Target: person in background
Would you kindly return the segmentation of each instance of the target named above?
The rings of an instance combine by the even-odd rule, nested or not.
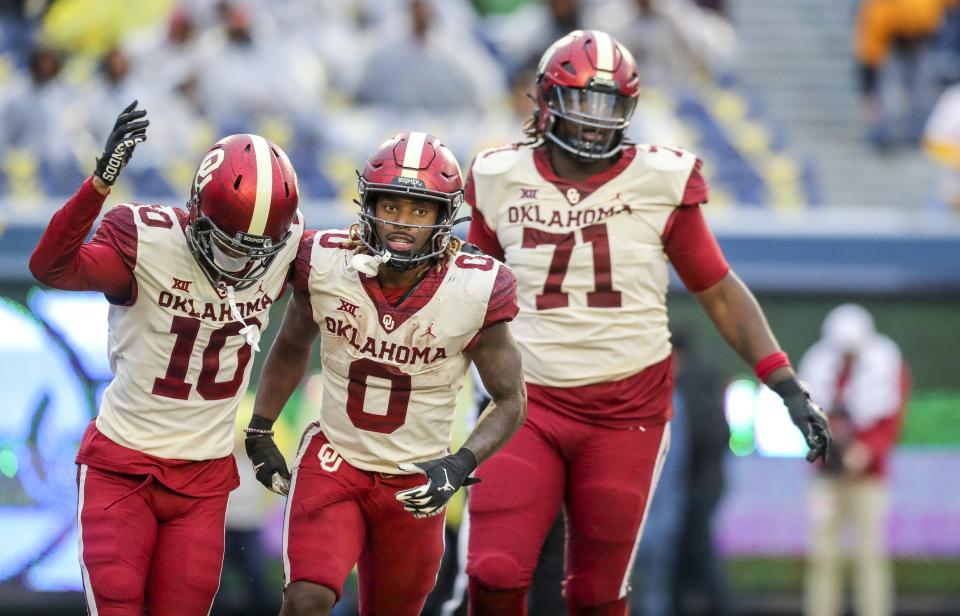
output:
[[[887,475],[889,455],[895,445],[910,386],[909,370],[896,343],[876,331],[871,314],[860,305],[844,304],[833,309],[824,320],[821,339],[806,352],[799,365],[798,375],[809,387],[810,393],[823,402],[834,438],[834,452],[819,471],[813,483],[810,498],[812,534],[806,583],[805,612],[808,616],[837,616],[842,613],[841,533],[848,522],[857,534],[854,558],[854,606],[857,616],[885,616],[893,613],[893,591],[892,576],[884,538],[888,499]]]
[[[686,483],[687,497],[686,508],[681,525],[679,549],[673,583],[675,614],[726,614],[729,608],[725,581],[713,538],[714,517],[725,490],[725,461],[729,447],[730,433],[723,409],[724,383],[711,363],[701,355],[688,332],[676,330],[672,337],[677,397],[683,404],[688,446]]]
[[[960,211],[960,70],[957,70],[949,87],[940,96],[926,123],[923,139],[923,148],[939,169],[939,178],[933,203],[937,208],[956,211]]]
[[[943,24],[946,10],[956,0],[865,0],[860,4],[855,27],[855,50],[858,63],[859,85],[863,101],[863,113],[867,128],[867,139],[877,150],[885,150],[902,143],[915,145],[919,143],[924,121],[933,103],[935,83],[930,53],[932,40]],[[895,111],[887,101],[890,97],[884,95],[883,78],[889,74],[899,76],[899,86],[906,101],[906,109]],[[899,72],[890,72],[893,63],[899,63]]]
[[[723,408],[723,384],[714,368],[695,350],[690,332],[677,327],[671,335],[676,389],[673,398],[673,419],[671,423],[671,447],[660,478],[660,485],[652,502],[644,534],[638,553],[635,573],[640,591],[631,596],[631,612],[642,616],[718,615],[727,613],[726,587],[713,541],[713,515],[724,490],[724,462],[730,435]]]

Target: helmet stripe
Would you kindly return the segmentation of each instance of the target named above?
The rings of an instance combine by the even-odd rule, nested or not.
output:
[[[269,145],[263,137],[251,134],[250,136],[253,146],[256,162],[256,194],[253,212],[247,233],[255,235],[263,235],[269,215],[273,191],[273,173],[272,158]]]
[[[596,65],[597,70],[611,72],[614,70],[614,46],[612,38],[605,31],[593,30],[597,54]]]
[[[427,134],[423,132],[411,132],[408,137],[407,144],[402,164],[403,168],[401,176],[409,178],[419,178],[418,173],[421,163],[420,163]]]

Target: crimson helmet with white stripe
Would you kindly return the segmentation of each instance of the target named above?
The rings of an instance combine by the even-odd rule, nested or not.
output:
[[[391,226],[405,226],[416,232],[429,228],[432,237],[416,255],[392,255],[386,263],[391,269],[402,271],[412,268],[424,261],[441,255],[449,242],[454,224],[468,219],[454,219],[463,199],[463,183],[460,166],[452,152],[435,136],[422,132],[403,132],[383,142],[368,159],[358,179],[358,191],[360,198],[360,241],[369,250],[379,255],[386,255],[386,249],[375,230],[377,222],[386,222],[376,216],[376,197],[381,194],[393,194],[418,199],[427,199],[440,204],[435,225],[405,225],[391,222]]]
[[[258,135],[238,134],[223,138],[210,148],[197,170],[191,192],[189,225],[186,234],[190,249],[214,285],[227,285],[239,290],[252,286],[266,271],[289,237],[291,224],[297,212],[299,193],[296,174],[287,156],[278,146]]]
[[[635,108],[639,93],[638,69],[632,54],[609,34],[598,30],[576,30],[556,41],[545,51],[539,63],[537,77],[535,118],[537,131],[547,139],[579,158],[591,160],[608,158],[618,153],[624,145],[623,136]],[[562,126],[558,119],[565,120]]]

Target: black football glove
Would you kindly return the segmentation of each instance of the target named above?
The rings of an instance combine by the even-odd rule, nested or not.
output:
[[[826,459],[829,453],[832,437],[826,416],[820,407],[811,401],[808,393],[795,378],[791,377],[775,384],[770,388],[781,397],[786,406],[792,421],[802,433],[809,448],[806,458],[811,463],[818,458]]]
[[[290,479],[290,474],[284,458],[274,441],[272,429],[273,421],[254,414],[246,430],[245,447],[246,452],[253,465],[257,480],[270,490],[282,495],[287,495],[289,491]]]
[[[103,153],[97,158],[96,167],[94,174],[107,185],[113,186],[117,179],[121,170],[128,162],[137,144],[146,140],[146,128],[149,124],[149,120],[143,119],[147,113],[145,109],[134,110],[139,102],[135,100],[119,114],[112,131],[108,137]]]
[[[461,447],[456,453],[437,459],[416,463],[399,465],[401,470],[424,474],[428,480],[425,484],[397,492],[396,499],[404,504],[404,509],[412,513],[417,518],[425,518],[434,516],[443,512],[448,501],[460,487],[477,483],[481,480],[469,476],[477,466],[476,455],[468,449]]]

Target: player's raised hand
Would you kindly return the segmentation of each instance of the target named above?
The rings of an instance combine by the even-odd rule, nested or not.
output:
[[[281,495],[287,495],[289,491],[290,479],[290,474],[283,456],[279,450],[273,438],[272,421],[264,417],[254,415],[245,431],[245,450],[253,465],[257,480],[270,490]]]
[[[108,138],[103,152],[97,159],[94,175],[107,185],[112,186],[116,181],[122,168],[127,164],[136,146],[147,139],[146,129],[149,124],[149,120],[145,118],[147,111],[143,109],[136,109],[138,102],[135,100],[122,111],[118,116],[112,131]]]
[[[481,480],[469,477],[477,465],[476,455],[468,449],[461,447],[456,453],[437,459],[411,464],[399,464],[401,470],[424,474],[428,480],[425,484],[397,492],[396,499],[403,503],[405,510],[411,513],[417,518],[425,518],[434,516],[443,512],[449,500],[461,486],[471,485]]]
[[[809,448],[806,458],[811,463],[818,458],[826,459],[829,454],[832,437],[826,416],[820,407],[811,401],[809,394],[796,379],[791,377],[775,384],[770,388],[780,396],[786,406],[792,421],[802,433]]]

